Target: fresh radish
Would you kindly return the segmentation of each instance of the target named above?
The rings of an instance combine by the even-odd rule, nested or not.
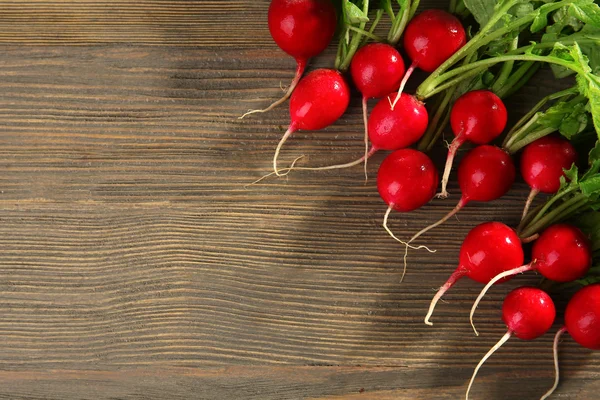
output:
[[[364,46],[355,53],[350,66],[350,72],[353,80],[357,88],[362,94],[362,104],[364,127],[365,157],[364,161],[365,177],[367,173],[367,165],[369,140],[368,127],[368,99],[375,98],[381,98],[397,90],[405,72],[405,67],[404,62],[399,52],[392,45],[381,43],[372,43]]]
[[[285,52],[296,59],[297,67],[295,76],[287,91],[283,97],[266,108],[261,110],[253,110],[246,113],[241,118],[254,113],[261,113],[269,111],[286,101],[292,94],[299,82],[305,70],[309,59],[321,53],[330,44],[336,29],[337,21],[336,12],[331,0],[272,0],[268,12],[268,24],[270,33],[276,44]]]
[[[452,108],[450,116],[451,127],[454,134],[455,138],[449,147],[447,159],[443,175],[442,182],[441,193],[437,196],[444,198],[448,196],[447,185],[453,162],[456,153],[459,147],[467,141],[479,145],[487,144],[500,135],[506,126],[507,120],[507,111],[504,104],[500,98],[492,92],[488,90],[474,90],[466,93],[456,100]]]
[[[513,335],[523,340],[533,340],[547,332],[553,324],[556,313],[555,307],[553,302],[549,295],[541,289],[533,287],[520,287],[510,292],[506,297],[503,303],[502,310],[502,318],[508,329],[504,336],[492,347],[475,368],[466,392],[466,399],[468,400],[471,387],[478,372],[481,367],[490,356],[496,351]]]
[[[421,137],[426,130],[428,122],[428,114],[424,104],[411,95],[402,94],[399,105],[392,111],[389,100],[393,94],[378,102],[372,111],[368,121],[368,130],[371,147],[367,154],[358,159],[348,163],[318,167],[296,167],[292,166],[279,170],[279,172],[286,171],[282,174],[277,173],[278,176],[285,175],[293,170],[307,170],[311,171],[347,168],[357,165],[369,158],[379,150],[395,151],[412,145]],[[255,183],[276,173],[272,172],[258,179]]]
[[[523,264],[524,255],[519,237],[513,229],[500,222],[487,222],[474,227],[467,235],[462,243],[459,255],[459,265],[446,282],[438,291],[431,302],[425,321],[426,325],[434,325],[429,321],[437,303],[445,293],[449,289],[461,278],[466,277],[483,284],[487,283],[499,273],[512,269]]]
[[[423,234],[431,229],[440,225],[460,211],[463,207],[471,201],[487,202],[500,198],[509,190],[513,183],[515,178],[515,167],[509,154],[503,150],[497,147],[489,145],[481,145],[473,149],[462,159],[458,169],[458,181],[462,194],[462,196],[456,207],[445,216],[437,222],[428,226],[417,233],[410,239],[409,244]]]
[[[425,248],[425,246],[413,247],[397,238],[387,226],[387,220],[392,209],[401,212],[408,212],[419,208],[431,200],[436,192],[438,181],[438,173],[436,167],[428,156],[421,152],[411,149],[401,149],[390,154],[382,163],[378,171],[377,186],[380,196],[389,205],[384,217],[383,226],[392,238],[414,249]],[[402,277],[404,277],[406,266],[405,262]]]
[[[539,271],[541,275],[548,279],[558,282],[569,282],[581,278],[586,275],[592,264],[592,251],[590,241],[577,227],[566,224],[555,224],[546,229],[533,244],[532,253],[532,262],[500,273],[491,279],[483,289],[473,305],[470,316],[471,323],[476,334],[478,333],[473,323],[473,317],[476,309],[481,300],[492,285],[505,278],[528,271],[534,270]]]
[[[432,9],[424,11],[413,18],[408,24],[404,33],[403,45],[412,62],[405,75],[400,85],[399,93],[391,108],[394,108],[409,78],[417,67],[426,72],[432,72],[436,69],[466,43],[466,33],[458,18],[445,11],[436,9]]]
[[[525,181],[531,188],[523,213],[523,218],[525,217],[536,195],[540,192],[551,194],[556,193],[560,187],[560,179],[564,174],[564,170],[570,168],[577,159],[577,154],[573,146],[568,140],[560,138],[556,136],[545,136],[533,142],[526,146],[521,157],[521,172]]]
[[[317,69],[307,74],[299,83],[290,100],[290,125],[278,145],[273,160],[273,167],[276,175],[281,175],[277,169],[277,159],[282,146],[290,135],[297,130],[320,130],[332,124],[342,116],[348,107],[350,99],[350,90],[343,76],[339,71],[328,69]]]
[[[568,332],[575,341],[582,346],[594,350],[600,350],[600,284],[596,283],[584,287],[577,292],[571,299],[567,305],[565,313],[565,324],[556,334],[553,347],[555,372],[555,381],[553,387],[540,399],[543,400],[547,398],[554,392],[558,385],[559,381],[558,346],[559,340],[563,333]]]

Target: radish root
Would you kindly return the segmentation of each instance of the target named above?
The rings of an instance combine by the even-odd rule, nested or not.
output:
[[[424,320],[425,324],[431,326],[434,324],[430,320],[436,306],[439,301],[446,292],[449,289],[461,278],[465,275],[465,270],[457,270],[452,274],[443,286],[439,289],[434,297],[431,302],[429,307],[428,312]]]
[[[275,175],[280,176],[281,176],[278,169],[277,168],[277,160],[281,149],[283,145],[289,137],[296,129],[294,125],[290,125],[290,126],[281,139],[277,146],[273,159],[273,166]]]
[[[246,116],[257,113],[264,113],[269,111],[284,103],[292,94],[300,80],[303,74],[306,67],[307,62],[303,60],[297,60],[297,67],[295,76],[290,85],[287,91],[282,98],[276,101],[266,108],[264,109],[251,110],[247,112],[237,119],[244,119]],[[281,88],[281,82],[280,85]]]
[[[408,243],[412,242],[424,233],[444,223],[450,218],[459,212],[464,206],[466,202],[463,197],[461,199],[455,208],[447,214],[441,219],[435,223],[428,226],[418,232],[410,239]]]
[[[389,96],[388,97],[388,101],[390,101],[391,110],[393,111],[403,92],[405,85],[417,66],[418,65],[414,62],[413,62],[405,73],[405,74],[403,78],[399,87],[397,95],[393,102],[391,102]]]
[[[527,198],[524,208],[521,221],[523,221],[526,216],[533,201],[539,192],[539,190],[535,189],[532,188]]]
[[[504,335],[486,354],[481,360],[475,369],[472,376],[467,389],[466,394],[466,400],[468,400],[470,391],[475,378],[478,372],[481,367],[489,357],[503,345],[512,335],[512,331],[508,330]]]
[[[393,232],[389,228],[387,224],[389,216],[393,208],[390,204],[387,210],[384,217],[383,224],[384,229],[386,230],[391,237],[405,246],[405,251],[403,261],[404,261],[403,272],[400,281],[401,283],[403,280],[406,272],[407,266],[407,261],[408,249],[410,248],[414,250],[424,249],[431,253],[435,253],[437,250],[432,250],[426,246],[422,245],[418,246],[409,245],[411,243],[403,241],[395,236]]]
[[[532,263],[521,266],[501,273],[497,275],[484,287],[475,301],[472,307],[470,314],[470,322],[473,329],[476,335],[479,336],[479,334],[475,327],[473,320],[474,314],[478,305],[487,292],[495,283],[504,278],[521,273],[532,270],[535,260]]]
[[[464,142],[462,134],[458,134],[455,138],[451,143],[449,147],[448,153],[442,180],[441,187],[441,192],[436,195],[436,197],[441,198],[446,198],[448,195],[447,186],[452,168],[454,158],[458,149]]]
[[[368,124],[368,98],[363,96],[362,103],[363,116],[364,130],[364,143],[365,147],[364,158],[364,164],[365,184],[367,183],[368,179],[367,167],[367,163],[369,156],[369,147]]]
[[[559,382],[559,376],[560,370],[559,372],[558,351],[558,346],[560,338],[567,330],[566,326],[563,326],[556,334],[554,339],[553,348],[553,353],[555,373],[555,378],[553,386],[539,399],[544,400],[548,398],[555,390],[558,386]]]
[[[279,170],[282,171],[287,171],[284,173],[280,173],[279,176],[285,176],[289,174],[294,168],[295,164],[301,159],[305,157],[305,155],[302,155],[293,160],[293,161],[290,165],[290,167]],[[244,188],[247,189],[248,187],[258,183],[270,176],[275,175],[275,171],[265,175],[249,184],[245,185]]]

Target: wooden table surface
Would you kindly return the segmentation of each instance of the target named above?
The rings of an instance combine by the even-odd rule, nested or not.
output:
[[[268,1],[166,0],[0,0],[0,366],[0,399],[461,399],[475,364],[506,330],[498,315],[503,297],[511,288],[539,280],[530,273],[490,292],[477,318],[482,336],[474,337],[468,322],[468,310],[481,286],[464,280],[438,306],[431,328],[422,323],[430,298],[455,267],[462,237],[476,224],[491,219],[516,224],[527,190],[520,181],[501,202],[469,205],[460,216],[423,238],[437,253],[411,252],[406,280],[400,284],[402,247],[388,237],[380,225],[386,207],[377,194],[374,177],[384,154],[375,156],[369,167],[370,181],[364,186],[361,168],[317,173],[299,173],[245,189],[245,185],[269,171],[272,153],[288,120],[287,107],[241,121],[236,118],[247,109],[264,106],[279,95],[293,74],[294,62],[274,45],[265,26]],[[529,343],[512,339],[486,363],[473,389],[473,399],[536,399],[552,384],[551,334]],[[280,161],[287,163],[300,154],[311,155],[306,164],[340,162],[356,158],[362,150],[360,102],[356,95],[347,114],[334,126],[320,133],[297,133],[285,146]],[[579,347],[567,336],[560,347],[563,380],[555,398],[598,399],[600,357]],[[443,215],[458,199],[454,180],[450,196],[407,215],[393,214],[390,226],[403,237]],[[509,104],[513,121],[545,92],[562,86],[547,73],[541,73]],[[332,66],[333,46],[311,66]],[[435,158],[441,167],[444,152],[440,147]],[[445,2],[424,2],[445,7]]]

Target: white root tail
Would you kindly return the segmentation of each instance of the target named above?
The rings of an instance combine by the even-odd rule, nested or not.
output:
[[[362,103],[363,114],[364,132],[364,143],[365,147],[364,158],[364,164],[365,184],[368,180],[367,163],[369,156],[369,147],[368,124],[368,99],[363,96]]]
[[[424,320],[425,324],[431,326],[434,324],[430,320],[431,317],[437,304],[444,294],[461,278],[465,275],[465,270],[457,269],[449,278],[443,286],[438,290],[436,294],[433,298],[431,302],[429,307],[428,312]]]
[[[560,370],[559,372],[558,351],[558,346],[560,338],[567,330],[566,326],[563,326],[556,334],[554,339],[553,348],[554,367],[555,371],[555,378],[553,386],[539,399],[544,400],[551,396],[551,394],[555,391],[558,386],[559,382],[559,378]]]
[[[237,119],[244,119],[246,116],[257,113],[264,113],[269,111],[277,107],[285,102],[292,94],[303,75],[306,67],[307,61],[301,60],[297,60],[297,67],[295,76],[290,85],[283,97],[276,101],[266,108],[264,109],[251,110],[247,112]]]
[[[529,210],[532,203],[539,192],[539,190],[535,189],[532,188],[527,198],[522,215],[522,217],[521,221],[525,218]]]
[[[489,357],[503,345],[510,337],[511,337],[512,333],[509,329],[505,334],[486,354],[481,360],[475,369],[472,376],[467,389],[466,394],[466,400],[468,400],[470,391],[475,378],[478,372],[481,367]]]
[[[441,186],[441,192],[436,195],[436,197],[440,198],[444,198],[448,197],[447,186],[452,168],[454,158],[458,149],[464,142],[463,135],[459,133],[452,142],[449,147],[447,158],[445,165]]]
[[[533,261],[532,263],[521,266],[501,273],[492,278],[488,283],[482,290],[472,306],[470,314],[470,322],[473,329],[476,335],[479,336],[479,334],[475,327],[473,320],[474,314],[477,307],[487,292],[495,283],[504,278],[521,273],[532,270],[533,268]]]
[[[403,260],[404,260],[403,272],[400,281],[401,283],[403,280],[406,272],[407,266],[407,260],[408,248],[415,250],[424,249],[431,253],[435,253],[437,250],[432,250],[427,247],[423,245],[417,246],[412,246],[407,242],[403,241],[395,236],[394,234],[389,228],[387,224],[388,218],[393,208],[391,204],[387,210],[384,217],[383,224],[384,229],[386,230],[391,237],[405,246],[405,252]]]
[[[459,212],[464,206],[466,202],[463,197],[461,199],[455,208],[438,221],[424,228],[418,232],[410,239],[408,243],[412,242],[423,234],[432,229],[444,223],[450,218]]]
[[[292,133],[296,130],[294,125],[292,124],[285,133],[278,144],[273,158],[273,162],[274,174],[278,176],[282,176],[277,168],[277,160],[281,149],[283,145]]]
[[[417,66],[417,64],[413,62],[406,72],[403,78],[399,87],[397,95],[393,102],[390,102],[391,110],[393,111],[402,94],[406,84],[408,80],[414,71]],[[388,97],[388,101],[390,101],[389,96]]]

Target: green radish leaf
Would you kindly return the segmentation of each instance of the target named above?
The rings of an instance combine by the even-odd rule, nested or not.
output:
[[[567,188],[574,185],[575,187],[578,183],[578,169],[577,167],[574,163],[569,170],[564,170],[564,176],[561,176],[560,180],[561,184],[561,188],[559,192],[562,191]]]
[[[600,141],[597,141],[594,148],[589,152],[588,157],[590,164],[593,164],[594,161],[600,160]]]
[[[344,11],[345,19],[348,23],[352,24],[356,24],[369,21],[368,17],[357,5],[353,3],[348,0],[344,0]]]
[[[569,7],[565,6],[555,12],[552,16],[553,23],[547,27],[546,32],[549,34],[554,34],[558,35],[562,33],[565,28],[569,28],[576,32],[582,29],[585,24],[580,20],[573,16],[569,12]]]
[[[600,193],[600,174],[595,174],[595,175],[586,179],[581,181],[579,185],[582,193],[587,196],[594,194]]]
[[[471,13],[477,22],[480,26],[484,26],[490,19],[494,13],[498,2],[494,0],[463,0],[466,7]]]
[[[585,23],[596,27],[600,27],[600,7],[592,1],[585,2],[581,1],[571,3],[568,9],[568,14],[573,17]]]

